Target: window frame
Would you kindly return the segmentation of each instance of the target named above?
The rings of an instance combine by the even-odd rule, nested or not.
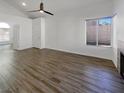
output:
[[[6,40],[4,36],[4,38],[3,37],[1,41],[0,39],[0,43],[6,42],[10,42],[10,37],[11,39],[10,34],[10,33],[9,29],[11,28],[0,28],[0,29],[5,30],[8,32],[9,32],[8,40]],[[5,36],[8,34],[6,34],[2,35]],[[5,32],[4,31],[4,33],[5,33]],[[0,36],[1,36],[1,35],[0,34]]]
[[[113,31],[113,16],[107,16],[103,17],[96,18],[86,19],[85,22],[85,43],[87,46],[98,47],[110,47],[111,49],[113,42],[112,43],[113,39],[113,35],[112,37]],[[111,33],[110,39],[111,37],[110,43],[111,41],[110,45],[99,45],[98,42],[98,30],[97,28],[96,35],[97,33],[96,40],[96,45],[88,45],[87,42],[87,21],[90,20],[96,20],[104,18],[106,18],[107,17],[111,17],[112,19],[112,21],[111,30],[112,28]]]

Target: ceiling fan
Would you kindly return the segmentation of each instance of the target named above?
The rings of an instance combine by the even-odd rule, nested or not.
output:
[[[42,1],[40,4],[40,9],[39,10],[27,11],[30,12],[38,12],[38,11],[42,13],[46,13],[50,15],[55,15],[49,12],[44,10],[44,5]]]

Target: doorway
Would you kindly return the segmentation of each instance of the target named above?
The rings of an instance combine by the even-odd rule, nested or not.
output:
[[[12,42],[11,38],[12,40],[11,31],[10,25],[4,22],[0,22],[0,48],[3,48],[5,46],[6,47],[7,46],[11,46],[11,40]]]
[[[18,41],[19,39],[19,34],[20,26],[16,24],[9,24],[5,22],[0,22],[0,49],[7,49],[5,48],[10,49],[18,49],[19,45]]]

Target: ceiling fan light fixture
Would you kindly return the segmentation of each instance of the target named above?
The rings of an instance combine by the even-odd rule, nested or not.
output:
[[[42,10],[40,10],[40,13],[44,13],[44,11]]]
[[[49,12],[44,10],[44,6],[42,2],[40,4],[40,9],[39,10],[27,11],[30,12],[39,12],[43,14],[44,13],[54,16],[52,15],[55,15]]]
[[[22,2],[22,5],[24,6],[28,5],[24,2]]]

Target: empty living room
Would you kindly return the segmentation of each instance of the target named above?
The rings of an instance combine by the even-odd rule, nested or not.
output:
[[[124,93],[124,25],[124,0],[0,0],[0,93]]]

